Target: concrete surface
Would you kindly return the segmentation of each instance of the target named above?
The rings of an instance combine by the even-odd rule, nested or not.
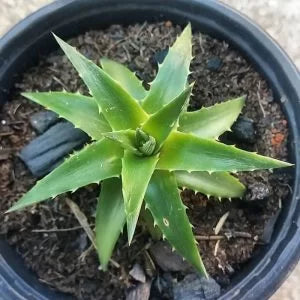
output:
[[[223,2],[237,9],[252,19],[266,30],[286,51],[290,56],[300,69],[300,51],[298,48],[300,45],[300,0],[227,0],[223,0]],[[1,0],[0,7],[0,37],[12,26],[30,13],[36,10],[42,6],[53,1],[47,0]],[[270,300],[300,300],[300,263],[281,287]]]

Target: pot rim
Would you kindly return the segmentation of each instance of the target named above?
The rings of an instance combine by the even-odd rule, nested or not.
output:
[[[255,65],[267,80],[275,94],[275,98],[280,99],[282,107],[289,122],[291,136],[289,140],[291,160],[296,166],[293,171],[293,194],[287,201],[275,230],[275,235],[270,246],[266,247],[262,258],[239,275],[234,281],[234,285],[223,294],[220,299],[266,299],[275,291],[296,265],[300,257],[300,232],[299,228],[300,220],[300,171],[299,167],[300,153],[300,123],[296,116],[300,114],[300,78],[298,70],[280,46],[256,24],[238,12],[226,5],[214,0],[129,0],[125,3],[121,0],[60,0],[47,5],[29,16],[16,25],[0,39],[0,102],[9,97],[9,93],[15,79],[14,73],[20,73],[37,59],[37,55],[31,51],[36,50],[40,53],[50,52],[55,46],[49,39],[49,32],[54,31],[64,38],[72,36],[96,25],[92,21],[96,14],[111,12],[112,16],[107,16],[101,27],[114,23],[118,11],[124,14],[124,24],[134,23],[144,20],[154,21],[164,19],[169,19],[181,25],[190,20],[194,28],[218,38],[226,40],[235,47]],[[7,263],[5,258],[0,254],[0,291],[5,291],[4,295],[8,294],[9,299],[18,299],[15,295],[29,295],[34,299],[67,299],[66,296],[50,292],[44,287],[40,287],[36,281],[32,287],[17,274]],[[92,17],[90,25],[84,22],[88,17]],[[42,42],[47,40],[47,48],[41,46]],[[73,17],[62,18],[67,13]],[[24,57],[29,58],[29,63],[24,62]],[[75,26],[78,22],[82,22],[79,28]],[[4,243],[0,240],[0,250]],[[71,25],[76,27],[70,30]]]

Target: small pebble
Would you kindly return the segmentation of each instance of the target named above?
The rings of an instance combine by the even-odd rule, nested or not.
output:
[[[165,22],[165,26],[168,27],[172,27],[173,25],[171,21],[169,20]]]
[[[217,71],[221,68],[223,64],[222,60],[218,57],[210,57],[212,58],[208,59],[207,63],[206,68],[211,71]]]
[[[231,129],[232,129],[231,137],[234,139],[238,140],[238,141],[252,144],[255,142],[256,136],[255,137],[254,121],[251,119],[246,117],[240,116],[237,120],[233,125]]]
[[[87,234],[83,231],[82,233],[78,235],[76,239],[73,241],[71,245],[74,250],[79,250],[81,252],[85,251],[87,249],[89,241]]]
[[[271,193],[269,188],[268,185],[262,182],[255,182],[247,185],[247,192],[245,198],[248,201],[263,200],[269,197]]]

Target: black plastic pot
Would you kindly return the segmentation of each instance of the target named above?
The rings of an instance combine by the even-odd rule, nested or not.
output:
[[[293,195],[288,199],[284,201],[284,208],[276,225],[275,233],[269,246],[262,250],[259,257],[254,258],[244,270],[235,277],[232,284],[220,299],[266,299],[275,291],[298,262],[300,255],[300,188],[300,120],[295,116],[300,116],[300,77],[296,68],[284,52],[267,34],[245,17],[226,6],[212,0],[66,0],[62,0],[45,7],[27,18],[12,29],[0,41],[0,105],[10,99],[10,91],[18,75],[37,62],[41,54],[46,54],[58,47],[50,33],[52,31],[66,39],[92,28],[102,28],[115,23],[129,24],[146,21],[171,20],[175,23],[184,25],[190,20],[194,30],[200,30],[214,37],[225,40],[234,46],[252,62],[268,81],[275,94],[275,98],[280,102],[290,126],[290,138],[289,145],[290,161],[296,164],[293,170]],[[70,299],[65,295],[56,293],[40,283],[34,275],[26,269],[20,257],[0,238],[0,299],[10,300],[25,299]]]

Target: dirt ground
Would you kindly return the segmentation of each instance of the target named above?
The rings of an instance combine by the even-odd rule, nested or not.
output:
[[[294,0],[285,1],[279,0],[261,0],[257,1],[243,0],[222,0],[227,4],[239,10],[248,16],[265,29],[287,52],[298,67],[300,67],[300,52],[298,48],[300,40],[300,22],[298,21],[300,16],[300,0]],[[45,4],[52,2],[48,0],[1,0],[0,17],[0,36],[18,21]],[[300,263],[283,285],[271,299],[276,300],[282,299],[295,300],[299,299],[300,291],[300,287],[298,283],[300,279]]]

